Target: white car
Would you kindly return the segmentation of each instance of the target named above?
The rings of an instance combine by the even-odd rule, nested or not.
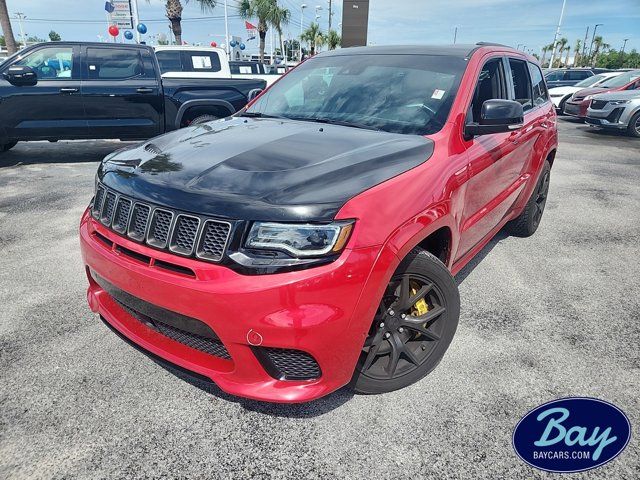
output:
[[[175,46],[155,46],[154,48],[160,67],[162,77],[177,78],[248,78],[265,80],[268,87],[279,78],[279,74],[261,74],[247,73],[231,74],[228,56],[223,49],[214,47],[182,46]]]
[[[594,87],[613,77],[620,75],[623,72],[617,71],[607,72],[598,74],[585,79],[573,86],[565,86],[550,88],[549,91],[549,95],[558,113],[564,114],[564,110],[565,102],[576,92],[582,89],[590,87]]]

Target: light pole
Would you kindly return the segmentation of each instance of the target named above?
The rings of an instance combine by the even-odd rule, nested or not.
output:
[[[26,18],[26,17],[27,16],[20,12],[16,12],[15,15],[18,20],[20,29],[23,47],[24,48],[26,48],[26,42],[25,35],[24,33],[22,20]]]
[[[456,44],[457,38],[458,26],[455,26],[454,33],[453,45],[454,44]]]
[[[591,42],[590,44],[588,58],[590,63],[591,57],[593,44],[595,39],[596,33],[598,26],[602,26],[605,24],[596,24],[594,28],[594,29]]]
[[[624,41],[621,51],[621,52],[623,55],[625,50],[626,44],[629,39],[627,38],[628,39],[624,39]]]
[[[557,40],[560,33],[561,26],[563,18],[565,8],[566,4],[566,0],[563,0],[562,9],[561,8],[561,13],[557,27],[554,37],[553,45],[553,49],[549,65],[549,68],[551,68],[553,64],[554,58],[555,60],[555,55],[557,44]]]
[[[227,0],[224,0],[224,10],[225,32],[225,49],[228,56],[229,58],[230,56],[229,38],[228,23],[227,4]]]
[[[138,24],[140,23],[139,18],[137,0],[133,0],[131,3],[133,20],[133,27],[135,30],[137,44],[141,42],[141,35],[137,28]]]
[[[304,10],[307,6],[306,4],[302,4],[301,7],[301,16],[300,29],[299,50],[299,61],[302,61],[302,36],[303,32],[304,16]]]

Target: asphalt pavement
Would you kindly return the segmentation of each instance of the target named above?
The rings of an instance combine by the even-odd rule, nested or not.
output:
[[[437,369],[424,380],[404,390],[377,396],[354,395],[345,389],[318,401],[300,405],[273,405],[233,398],[203,384],[194,383],[150,360],[117,337],[88,310],[85,298],[86,280],[79,252],[77,228],[80,215],[91,198],[97,161],[123,143],[107,141],[20,144],[0,157],[0,478],[488,478],[540,478],[550,476],[523,463],[510,446],[514,426],[526,412],[544,402],[567,396],[591,396],[612,402],[626,412],[634,429],[628,449],[608,465],[570,478],[639,478],[640,372],[640,140],[607,133],[564,119],[560,121],[560,147],[553,169],[548,205],[538,232],[527,240],[499,234],[458,277],[462,301],[460,325],[450,349]]]

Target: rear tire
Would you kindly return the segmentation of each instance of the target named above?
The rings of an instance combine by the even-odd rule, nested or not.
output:
[[[18,142],[16,141],[12,141],[14,142],[8,142],[10,143],[0,145],[0,152],[5,152],[9,150],[15,146]]]
[[[206,114],[198,116],[191,121],[190,125],[195,125],[200,124],[219,119],[220,118],[213,115],[207,114]]]
[[[506,224],[506,229],[512,235],[522,237],[528,237],[534,234],[540,223],[543,214],[547,199],[550,180],[550,163],[546,159],[544,165],[536,186],[522,213],[515,219]]]
[[[640,111],[634,114],[630,120],[627,129],[627,133],[631,136],[636,137],[640,137]]]
[[[357,393],[375,394],[393,391],[415,383],[431,372],[442,359],[452,340],[458,325],[460,302],[457,285],[448,269],[437,257],[419,248],[415,248],[402,261],[388,285],[362,350],[351,385]]]
[[[570,97],[570,96],[566,98],[565,98],[560,102],[559,107],[559,115],[565,115],[565,106],[566,102]]]

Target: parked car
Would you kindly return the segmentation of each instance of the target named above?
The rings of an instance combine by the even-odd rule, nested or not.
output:
[[[88,303],[118,334],[158,357],[216,382],[226,393],[275,402],[301,402],[321,397],[351,382],[357,392],[376,393],[399,389],[419,380],[436,367],[453,339],[459,316],[459,293],[454,277],[505,225],[516,236],[531,236],[538,228],[544,211],[557,144],[556,116],[537,60],[513,48],[484,43],[476,45],[360,47],[323,52],[299,65],[234,117],[179,130],[107,156],[97,171],[95,197],[80,220],[81,253],[89,280]]]
[[[550,88],[549,93],[551,99],[558,113],[564,114],[565,103],[571,96],[574,93],[588,87],[594,87],[599,85],[609,79],[621,74],[622,72],[614,71],[616,72],[608,72],[599,74],[589,77],[573,86],[569,86]]]
[[[597,74],[607,72],[607,69],[587,68],[563,68],[561,69],[552,69],[545,74],[545,78],[548,88],[551,88],[563,86],[572,86],[588,78]]]
[[[243,108],[251,96],[260,92],[265,86],[265,81],[246,79],[161,79],[153,50],[149,46],[99,43],[58,42],[34,45],[23,50],[0,67],[0,151],[6,151],[19,141],[97,138],[146,139],[184,126],[230,115]]]
[[[155,52],[159,63],[163,78],[201,78],[224,79],[234,78],[243,79],[255,79],[264,80],[268,87],[280,77],[265,70],[265,66],[256,62],[240,62],[244,63],[255,63],[250,70],[246,67],[240,68],[236,73],[235,62],[229,62],[226,52],[222,48],[212,47],[177,46],[155,46]]]
[[[605,93],[611,91],[634,90],[640,89],[640,70],[634,70],[621,73],[617,76],[607,80],[601,83],[597,86],[580,90],[572,95],[569,99],[565,101],[565,106],[564,113],[582,119],[586,117],[589,104],[593,96],[600,93]]]
[[[627,90],[625,91],[615,91],[602,94],[594,95],[590,102],[585,120],[588,124],[607,129],[625,130],[630,136],[640,137],[640,91],[636,90]]]

